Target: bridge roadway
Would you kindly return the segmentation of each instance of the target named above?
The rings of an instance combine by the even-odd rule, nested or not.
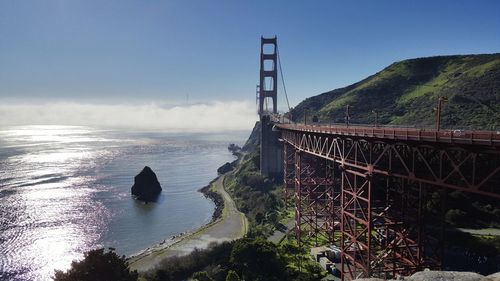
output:
[[[386,278],[408,275],[424,268],[441,268],[444,244],[443,232],[436,231],[435,222],[444,216],[443,194],[450,188],[500,199],[500,132],[483,131],[437,130],[409,128],[291,124],[275,123],[274,129],[281,133],[280,139],[283,143],[283,172],[285,197],[292,188],[295,207],[295,230],[298,241],[313,241],[317,244],[326,240],[341,247],[341,266],[342,278],[347,280],[372,276]],[[426,210],[423,206],[436,199],[433,194],[439,192],[439,209]]]

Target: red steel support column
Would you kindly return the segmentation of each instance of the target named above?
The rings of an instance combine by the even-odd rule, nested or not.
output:
[[[372,229],[372,209],[371,200],[372,182],[371,177],[352,170],[342,170],[342,208],[341,212],[342,228],[342,241],[341,245],[342,255],[342,276],[343,280],[351,280],[371,276],[371,269],[372,251],[371,247]]]
[[[296,189],[296,220],[297,230],[301,230],[297,236],[301,238],[301,242],[305,242],[308,244],[317,246],[321,244],[327,244],[333,240],[334,215],[333,210],[334,203],[333,182],[330,161],[321,158],[316,156],[303,153],[300,156],[300,162],[296,166],[296,173],[300,173],[300,177],[296,177],[296,186],[300,185],[300,189]]]
[[[297,149],[295,152],[295,189],[294,193],[295,205],[295,232],[297,241],[300,247],[301,235],[301,203],[302,199],[301,197],[302,189],[301,185],[302,179],[301,174],[301,154]]]
[[[326,201],[326,205],[324,209],[325,215],[325,229],[329,242],[335,244],[335,236],[336,224],[340,219],[337,208],[339,204],[340,196],[335,191],[339,189],[338,183],[336,181],[336,177],[334,165],[336,164],[332,161],[328,160],[327,161],[325,172],[325,177],[330,184],[326,187],[325,193]]]
[[[288,204],[289,192],[291,188],[294,188],[295,172],[295,148],[291,145],[284,142],[283,153],[283,168],[284,174],[283,178],[284,188],[284,198],[285,206],[289,205]]]
[[[418,183],[389,177],[385,179],[387,184],[386,193],[386,199],[384,203],[381,207],[374,210],[373,221],[378,222],[374,226],[376,235],[374,241],[376,242],[373,248],[375,255],[371,265],[372,269],[372,276],[390,279],[400,276],[410,275],[421,268],[423,260],[421,253],[422,242],[420,238],[421,228],[421,190]]]

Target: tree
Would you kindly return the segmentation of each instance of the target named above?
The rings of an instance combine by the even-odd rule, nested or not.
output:
[[[55,271],[55,276],[52,278],[56,281],[132,281],[136,281],[138,277],[137,271],[130,272],[128,268],[128,263],[125,258],[125,256],[120,257],[113,251],[104,252],[104,249],[96,249],[85,253],[83,261],[73,261],[69,270],[65,272],[58,270]]]
[[[261,239],[254,239],[244,238],[236,241],[232,249],[230,261],[241,274],[241,278],[245,280],[285,280],[285,266],[277,254],[278,250],[274,243]]]
[[[229,271],[225,279],[225,281],[239,281],[241,280],[236,272],[232,270],[229,270]]]
[[[197,272],[193,274],[193,279],[199,281],[213,281],[213,280],[208,274],[206,271],[200,271],[202,272]]]
[[[263,221],[265,217],[264,216],[261,212],[257,212],[255,216],[255,219],[258,224],[261,224]]]
[[[457,209],[451,209],[450,211],[449,209],[445,215],[445,221],[450,224],[456,226],[460,226],[461,224],[465,224],[467,219],[467,215],[464,211]]]
[[[276,211],[272,211],[268,213],[267,212],[266,217],[267,221],[275,226],[277,226],[279,223],[279,216],[277,212]]]

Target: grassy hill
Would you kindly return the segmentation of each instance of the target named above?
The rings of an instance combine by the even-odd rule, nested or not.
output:
[[[291,111],[294,121],[303,121],[305,109],[309,121],[314,114],[319,117],[320,122],[343,122],[347,105],[351,106],[351,123],[373,124],[375,119],[374,109],[379,113],[379,123],[384,124],[424,126],[435,126],[435,108],[438,97],[443,96],[448,97],[449,101],[444,104],[442,116],[442,124],[444,128],[477,129],[500,130],[500,53],[496,54],[444,56],[410,59],[394,63],[381,71],[355,84],[328,92],[306,99]]]

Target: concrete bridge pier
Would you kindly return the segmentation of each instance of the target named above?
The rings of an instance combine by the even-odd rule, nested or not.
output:
[[[277,130],[273,130],[274,124],[271,120],[269,115],[263,115],[260,122],[262,131],[261,132],[260,162],[260,168],[261,174],[265,175],[271,178],[280,179],[283,177],[283,144],[281,144],[279,140],[281,136],[281,132]]]

